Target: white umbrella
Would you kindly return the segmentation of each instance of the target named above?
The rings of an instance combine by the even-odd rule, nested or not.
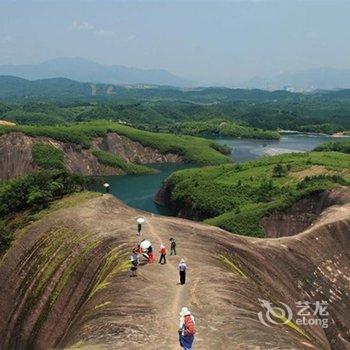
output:
[[[104,183],[103,186],[106,188],[110,186],[108,183]]]
[[[139,219],[138,217],[137,221],[136,219],[137,223],[141,224],[145,222],[145,219],[140,217]]]
[[[140,246],[143,250],[147,250],[149,247],[150,245],[151,247],[151,242],[149,240],[145,240],[141,242]]]

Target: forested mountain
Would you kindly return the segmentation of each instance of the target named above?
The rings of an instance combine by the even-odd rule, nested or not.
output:
[[[189,89],[182,89],[170,86],[151,85],[147,86],[141,85],[126,85],[122,86],[110,84],[96,84],[84,82],[80,82],[64,78],[55,78],[35,80],[28,80],[13,76],[0,76],[0,99],[3,100],[38,99],[42,99],[60,101],[64,100],[95,99],[126,99],[149,100],[179,100],[189,102],[212,104],[220,102],[237,101],[243,100],[256,101],[293,100],[299,98],[299,94],[295,94],[285,91],[269,91],[254,89],[232,89],[221,87],[201,87]]]

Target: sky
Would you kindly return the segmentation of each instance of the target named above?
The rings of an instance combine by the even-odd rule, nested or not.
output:
[[[0,64],[12,64],[35,63],[59,57],[81,57],[109,65],[116,64],[144,68],[161,68],[185,78],[208,83],[216,83],[245,81],[257,76],[265,77],[281,73],[319,67],[350,68],[350,0],[232,0],[222,1],[176,0],[140,1],[85,0],[38,1],[28,0],[0,0]]]

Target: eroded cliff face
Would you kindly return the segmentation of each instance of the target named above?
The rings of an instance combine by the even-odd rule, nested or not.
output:
[[[333,189],[314,193],[296,202],[289,209],[282,211],[278,211],[264,217],[260,220],[260,225],[264,230],[266,238],[275,238],[295,235],[306,230],[316,222],[322,212],[329,207],[336,205],[342,205],[350,202],[350,189],[347,187],[339,187]],[[191,202],[182,201],[178,203],[171,199],[172,187],[169,183],[165,182],[155,196],[154,200],[157,204],[165,206],[171,210],[177,217],[186,218],[197,220],[205,220],[208,216],[206,213],[193,207]]]
[[[318,219],[320,214],[328,207],[338,204],[340,205],[350,203],[350,191],[347,187],[335,188],[337,189],[328,190],[313,194],[297,202],[289,209],[283,212],[277,212],[263,218],[260,223],[264,230],[267,238],[274,238],[294,235],[305,230],[310,226]]]
[[[348,349],[350,344],[349,290],[350,272],[350,204],[333,206],[323,212],[313,226],[298,235],[276,239],[255,239],[233,235],[217,228],[183,219],[159,217],[129,208],[110,195],[103,195],[51,213],[16,234],[17,239],[0,263],[0,349],[42,349],[57,348],[140,349],[150,345],[158,349],[178,349],[177,329],[178,313],[182,306],[188,306],[196,318],[197,330],[195,347],[202,350],[225,349]],[[159,244],[175,236],[179,256],[168,257],[167,265],[151,264],[139,267],[138,277],[130,278],[125,270],[126,252],[138,243],[135,219],[144,216],[143,237],[151,240],[156,251]],[[298,301],[309,302],[313,311],[315,303],[324,300],[328,303],[326,319],[329,327],[325,328],[318,324],[297,325]],[[289,322],[280,319],[266,326],[259,321],[259,312],[265,317],[267,311],[258,299],[269,301],[278,307],[282,301],[291,308],[293,315]],[[186,286],[176,286],[178,278],[177,265],[182,256],[189,266]]]
[[[119,135],[115,133],[109,133],[103,138],[97,138],[93,143],[96,147],[110,153],[117,154],[127,161],[141,164],[158,163],[167,163],[165,162],[178,163],[183,161],[180,155],[170,153],[166,154],[162,154],[157,150],[142,145],[138,142],[133,141],[129,139],[124,136]]]
[[[50,144],[64,152],[64,162],[68,171],[75,172],[84,175],[120,175],[125,173],[122,170],[101,164],[89,149],[84,149],[79,145],[71,143],[64,143],[45,137],[30,137],[18,132],[14,132],[0,136],[0,179],[4,180],[26,174],[36,169],[37,167],[32,158],[32,145],[37,142]],[[118,155],[128,162],[136,162],[144,164],[149,163],[181,162],[182,158],[178,155],[172,154],[162,154],[157,150],[147,147],[142,146],[140,143],[132,141],[115,133],[109,133],[103,138],[98,138],[93,141],[93,147]]]

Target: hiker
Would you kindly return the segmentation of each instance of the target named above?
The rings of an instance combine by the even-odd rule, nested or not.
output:
[[[194,317],[193,316],[187,307],[183,307],[180,313],[179,334],[179,338],[180,346],[185,350],[192,350],[192,347],[196,330]]]
[[[176,242],[174,238],[170,238],[170,255],[176,255]]]
[[[160,256],[159,263],[162,264],[163,260],[165,265],[166,263],[166,255],[167,251],[165,246],[162,243],[160,246],[160,251],[159,249]]]
[[[137,251],[137,249],[133,249],[132,253],[130,257],[131,263],[132,265],[130,269],[131,273],[130,272],[130,277],[134,277],[137,276],[137,268],[139,264],[139,257]]]
[[[142,253],[142,249],[139,243],[135,249],[134,247],[135,252],[139,255]]]
[[[142,231],[141,233],[142,227],[142,223],[146,222],[145,221],[145,219],[141,218],[139,218],[135,221],[137,221],[137,234],[138,236],[142,235]]]
[[[110,191],[110,185],[108,183],[104,183],[103,185],[106,191],[106,193],[109,193]]]
[[[147,253],[149,257],[148,261],[149,263],[153,263],[155,261],[155,257],[153,251],[152,245],[150,245],[147,250]]]
[[[183,285],[185,284],[186,280],[186,274],[187,266],[184,259],[181,259],[179,265],[178,265],[180,280],[180,284]]]

